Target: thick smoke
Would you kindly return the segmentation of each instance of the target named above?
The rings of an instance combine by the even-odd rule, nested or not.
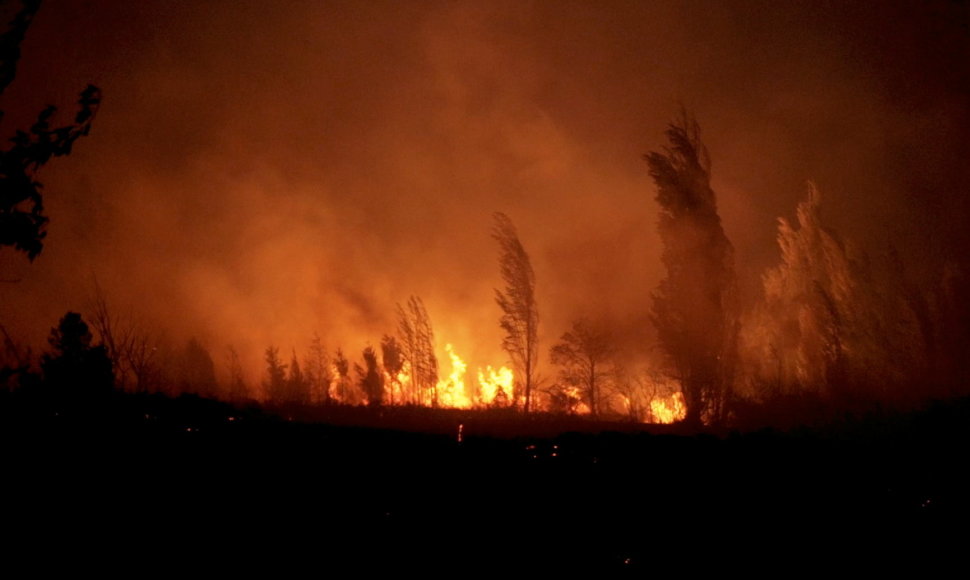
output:
[[[415,294],[424,298],[441,350],[448,341],[473,365],[505,363],[493,289],[500,285],[496,248],[489,235],[491,214],[501,210],[513,220],[536,270],[542,364],[552,343],[580,316],[606,318],[640,357],[651,353],[650,294],[662,276],[654,188],[641,155],[663,145],[663,130],[682,105],[695,112],[713,160],[712,181],[726,233],[735,247],[742,292],[754,297],[764,268],[777,263],[776,217],[792,215],[811,178],[826,195],[825,217],[841,234],[879,252],[889,239],[929,268],[969,241],[957,216],[966,215],[968,51],[967,9],[956,4],[907,4],[860,8],[825,2],[802,6],[769,3],[517,2],[99,2],[65,0],[44,5],[27,36],[17,78],[4,96],[4,136],[51,102],[67,112],[86,83],[100,85],[105,98],[91,135],[42,173],[50,222],[46,248],[34,265],[5,248],[0,254],[0,278],[22,280],[0,286],[0,323],[40,348],[48,330],[68,308],[86,312],[96,278],[115,310],[131,314],[176,343],[194,336],[212,351],[221,373],[226,344],[234,344],[252,381],[262,368],[261,353],[269,344],[302,352],[317,331],[331,350],[340,345],[353,359],[396,327],[395,304]]]

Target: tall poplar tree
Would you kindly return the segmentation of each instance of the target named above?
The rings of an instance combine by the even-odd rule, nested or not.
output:
[[[502,343],[503,349],[508,353],[515,368],[517,383],[514,399],[519,398],[518,385],[524,389],[524,409],[527,414],[532,408],[532,395],[536,381],[536,367],[538,360],[538,311],[535,299],[535,276],[528,255],[519,240],[516,229],[509,218],[504,213],[495,213],[492,237],[498,242],[500,250],[499,262],[501,275],[505,285],[505,291],[496,289],[496,301],[503,313],[499,323],[506,334]]]
[[[653,295],[652,315],[660,343],[681,383],[687,409],[685,421],[696,426],[705,421],[716,422],[721,418],[730,382],[730,367],[734,359],[736,330],[731,318],[728,300],[734,284],[733,249],[723,230],[717,207],[715,194],[710,185],[710,157],[701,140],[699,126],[693,117],[684,112],[678,120],[670,124],[665,133],[669,143],[662,151],[644,155],[657,189],[656,200],[661,208],[658,229],[663,246],[661,258],[667,274]]]

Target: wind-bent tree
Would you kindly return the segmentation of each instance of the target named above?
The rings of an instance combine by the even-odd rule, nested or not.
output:
[[[602,411],[600,403],[603,399],[603,385],[612,374],[612,358],[615,350],[609,334],[602,328],[585,319],[581,319],[574,322],[570,330],[563,334],[560,342],[551,349],[551,358],[553,363],[561,367],[560,376],[564,383],[578,388],[588,404],[591,415],[596,416]]]
[[[434,336],[431,322],[422,300],[416,296],[410,296],[406,308],[397,304],[399,323],[400,342],[403,360],[408,364],[411,380],[413,402],[420,403],[423,399],[425,392],[430,392],[432,406],[437,406],[438,361],[435,352]]]
[[[684,111],[679,120],[669,125],[665,133],[670,145],[644,156],[657,189],[656,200],[660,206],[658,228],[663,247],[661,258],[667,274],[653,295],[652,315],[660,343],[681,383],[687,409],[685,422],[694,425],[721,419],[730,379],[729,370],[734,358],[736,329],[729,315],[728,298],[734,283],[733,248],[725,234],[718,214],[715,194],[710,185],[710,157],[700,138],[700,130],[696,121]]]
[[[499,324],[506,334],[501,345],[508,354],[515,369],[517,381],[524,389],[524,412],[529,413],[532,405],[532,395],[536,382],[536,367],[538,360],[538,312],[535,300],[535,276],[528,256],[519,240],[515,227],[505,214],[498,212],[494,214],[495,223],[491,235],[498,242],[500,251],[499,261],[501,274],[505,287],[504,292],[496,289],[496,301],[503,313]],[[517,388],[513,398],[518,400],[519,392]]]
[[[101,99],[100,89],[90,84],[80,95],[79,108],[72,124],[53,128],[50,123],[57,108],[49,106],[43,110],[28,131],[18,130],[9,141],[12,145],[7,150],[0,150],[0,246],[12,246],[15,250],[24,252],[31,261],[41,252],[48,218],[44,214],[41,185],[36,179],[36,172],[53,157],[70,154],[75,140],[88,134]],[[0,96],[14,79],[20,54],[20,45],[31,22],[40,5],[39,0],[24,0],[21,9],[0,36]]]
[[[802,390],[824,391],[827,385],[841,385],[845,382],[846,361],[845,352],[847,307],[852,303],[856,285],[844,245],[834,234],[823,226],[820,217],[820,198],[816,189],[810,186],[808,198],[797,207],[797,221],[793,224],[783,217],[778,220],[778,242],[781,253],[781,264],[768,270],[763,277],[764,298],[752,314],[753,321],[746,333],[747,349],[758,352],[751,366],[763,388],[770,388],[776,394],[786,394]]]
[[[866,256],[824,224],[821,213],[821,194],[809,183],[808,197],[798,205],[794,222],[779,217],[778,239],[782,262],[763,275],[764,297],[751,314],[751,323],[746,325],[744,347],[748,360],[745,366],[752,382],[764,395],[788,395],[805,392],[851,400],[858,397],[875,396],[884,401],[889,393],[878,391],[892,387],[904,387],[930,375],[934,339],[929,306],[920,290],[909,283],[899,256],[895,254],[887,280],[874,278]]]

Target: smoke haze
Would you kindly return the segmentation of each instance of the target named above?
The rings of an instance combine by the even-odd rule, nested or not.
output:
[[[878,254],[890,239],[928,270],[970,244],[965,230],[970,52],[970,10],[960,2],[895,3],[848,7],[839,2],[592,2],[122,2],[63,0],[44,4],[27,34],[16,79],[3,96],[3,136],[28,125],[45,104],[56,104],[68,120],[79,91],[90,82],[101,87],[105,98],[90,135],[40,173],[50,222],[44,251],[32,265],[8,248],[0,251],[0,278],[22,280],[0,286],[0,323],[38,347],[65,310],[87,312],[95,277],[114,308],[181,342],[194,335],[212,351],[218,367],[227,344],[235,345],[254,380],[266,345],[302,352],[315,332],[355,360],[363,347],[396,330],[395,304],[421,295],[433,323],[440,351],[448,341],[473,365],[505,364],[493,289],[500,286],[495,242],[488,236],[495,210],[511,217],[536,270],[541,359],[546,366],[549,347],[577,316],[606,317],[638,352],[648,353],[655,339],[649,320],[650,294],[662,277],[654,186],[641,155],[664,145],[663,130],[682,106],[696,114],[713,161],[712,181],[727,236],[734,245],[743,294],[758,292],[761,272],[777,262],[776,219],[791,215],[812,179],[822,193],[826,220],[844,236]]]

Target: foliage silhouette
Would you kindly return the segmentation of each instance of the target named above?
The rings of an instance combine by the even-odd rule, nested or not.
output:
[[[267,365],[267,378],[264,382],[264,388],[266,396],[271,402],[280,403],[284,400],[287,386],[286,381],[286,375],[287,365],[283,363],[279,356],[279,348],[271,346],[266,349],[264,359]]]
[[[286,403],[301,405],[307,405],[310,401],[310,382],[300,366],[295,350],[294,349],[289,367],[289,373],[286,383],[286,391],[284,397]]]
[[[93,336],[79,313],[68,312],[60,321],[57,327],[51,329],[49,340],[52,352],[42,356],[41,363],[44,380],[44,392],[58,402],[73,405],[95,403],[113,391],[114,379],[111,361],[104,345],[92,345]]]
[[[78,102],[79,109],[70,125],[55,127],[51,124],[56,108],[50,105],[42,111],[28,131],[18,130],[10,141],[12,145],[8,149],[0,151],[0,246],[11,246],[17,251],[24,252],[32,262],[42,250],[48,219],[44,214],[42,186],[35,178],[37,171],[53,157],[68,155],[77,139],[88,134],[101,101],[101,90],[91,84],[81,92]],[[6,31],[0,37],[0,96],[14,79],[20,54],[20,45],[29,26],[40,5],[39,0],[24,0],[23,7],[16,15]]]
[[[179,390],[183,393],[190,393],[205,397],[215,397],[218,391],[214,362],[209,352],[197,339],[192,337],[178,355],[177,364]]]
[[[733,248],[724,233],[717,210],[716,197],[710,186],[710,161],[708,153],[700,138],[700,130],[696,121],[684,111],[676,122],[670,124],[665,133],[669,143],[661,152],[652,152],[644,156],[657,189],[656,200],[660,206],[659,233],[663,246],[661,258],[667,273],[653,296],[652,316],[660,343],[680,379],[687,409],[685,422],[699,426],[702,421],[716,422],[722,418],[734,358],[736,329],[730,318],[728,302],[734,283]]]
[[[573,322],[571,329],[562,335],[561,341],[551,348],[551,358],[553,363],[561,366],[560,377],[565,384],[576,387],[581,392],[589,407],[591,415],[596,416],[601,412],[601,402],[603,398],[603,384],[612,374],[611,362],[615,350],[610,336],[605,330],[586,319],[580,319]]]
[[[359,378],[359,386],[367,398],[368,404],[372,406],[380,406],[383,404],[384,392],[384,378],[377,360],[377,355],[373,347],[368,346],[364,350],[362,354],[365,365],[362,368],[359,364],[355,363],[355,369]]]
[[[400,345],[395,337],[390,335],[384,335],[381,342],[381,356],[384,369],[388,376],[391,383],[388,392],[390,396],[390,403],[394,404],[394,395],[395,391],[400,391],[401,387],[401,383],[399,376],[403,369],[404,363],[403,353]]]

